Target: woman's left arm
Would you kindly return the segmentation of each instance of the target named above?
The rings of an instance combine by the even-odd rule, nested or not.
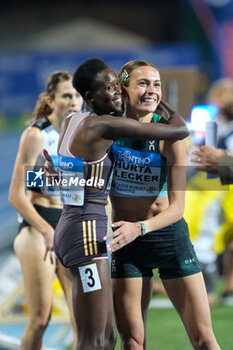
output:
[[[182,140],[173,142],[165,141],[164,146],[163,154],[167,160],[167,176],[168,192],[169,204],[168,208],[161,212],[153,218],[144,221],[146,233],[163,228],[179,220],[183,217],[185,201],[186,174],[186,167],[185,163],[186,159],[186,150],[185,141]]]
[[[135,223],[123,221],[116,222],[111,226],[118,229],[105,237],[105,239],[115,238],[106,246],[110,250],[115,251],[121,248],[135,239],[139,236],[165,227],[181,219],[184,211],[186,178],[186,169],[185,165],[186,153],[185,141],[181,140],[182,141],[165,141],[164,144],[163,154],[167,160],[167,177],[168,187],[169,207],[152,218],[139,222],[135,222]]]

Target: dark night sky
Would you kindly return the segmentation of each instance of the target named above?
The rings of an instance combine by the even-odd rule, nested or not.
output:
[[[77,1],[66,0],[66,2],[59,0],[35,0],[31,1],[5,0],[0,1],[1,22],[0,26],[2,34],[9,29],[9,40],[14,37],[14,30],[16,35],[25,28],[33,28],[36,30],[55,25],[75,18],[84,17],[89,17],[109,23],[145,36],[156,42],[173,42],[186,41],[199,43],[203,43],[206,39],[201,27],[187,0],[122,0],[114,1],[92,0],[75,0]]]

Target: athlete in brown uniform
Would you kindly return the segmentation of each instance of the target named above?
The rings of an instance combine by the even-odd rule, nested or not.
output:
[[[61,135],[58,149],[60,160],[60,174],[69,178],[69,169],[74,171],[75,176],[87,181],[98,172],[98,180],[104,179],[104,185],[79,187],[76,193],[74,187],[63,189],[62,196],[65,204],[61,218],[56,229],[54,242],[56,255],[64,265],[70,268],[73,287],[73,307],[78,333],[78,343],[77,350],[87,350],[99,349],[112,350],[115,345],[115,337],[113,317],[112,296],[110,284],[109,265],[103,236],[106,234],[107,220],[104,207],[108,193],[107,182],[111,172],[111,156],[109,150],[114,141],[120,137],[136,137],[140,139],[152,138],[175,139],[183,139],[188,133],[183,119],[172,112],[172,118],[177,126],[159,124],[155,125],[142,124],[135,120],[110,116],[111,112],[120,112],[122,103],[121,94],[121,88],[116,75],[101,59],[89,59],[79,66],[74,75],[73,84],[76,89],[83,97],[90,112],[86,114],[76,113],[65,121]],[[101,166],[107,163],[105,169]]]

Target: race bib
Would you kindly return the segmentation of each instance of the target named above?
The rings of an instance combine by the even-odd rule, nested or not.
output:
[[[115,159],[111,191],[111,195],[127,197],[135,196],[138,197],[154,197],[158,195],[159,191],[161,171],[161,155],[158,153],[143,152],[122,147],[113,144],[112,148]]]
[[[84,202],[84,190],[86,182],[83,175],[83,164],[84,162],[82,158],[77,158],[64,156],[58,153],[59,178],[60,195],[62,203],[67,205],[71,205],[82,206]]]
[[[101,289],[101,284],[98,272],[97,266],[94,262],[94,264],[84,265],[86,266],[81,266],[78,268],[79,270],[80,275],[84,293],[95,291]]]

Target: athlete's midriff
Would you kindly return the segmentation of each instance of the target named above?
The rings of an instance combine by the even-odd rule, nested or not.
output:
[[[121,197],[111,196],[112,212],[112,222],[121,220],[135,222],[135,221],[144,220],[151,218],[157,215],[164,210],[169,206],[168,198],[167,196],[154,199],[155,198],[137,198]]]
[[[60,197],[52,197],[46,196],[39,192],[28,191],[28,196],[32,204],[36,204],[47,208],[62,208],[62,203],[61,205]]]

